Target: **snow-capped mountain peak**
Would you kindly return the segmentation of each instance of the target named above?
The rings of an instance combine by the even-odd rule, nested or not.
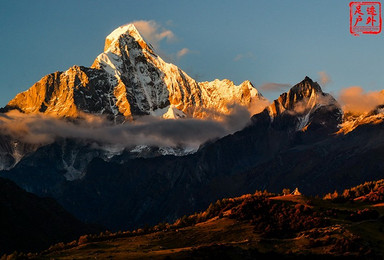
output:
[[[48,75],[35,84],[28,90],[20,94],[10,101],[7,108],[11,109],[15,108],[25,113],[48,113],[53,116],[64,117],[77,117],[80,113],[105,114],[117,122],[130,120],[143,115],[154,115],[166,118],[196,117],[200,118],[208,116],[209,111],[215,113],[228,113],[228,105],[235,103],[249,108],[260,100],[265,100],[248,80],[237,86],[231,80],[217,80],[210,82],[197,82],[174,64],[166,63],[162,58],[155,54],[153,48],[143,38],[133,24],[127,24],[117,28],[106,37],[104,51],[95,59],[91,68],[76,66],[64,72],[58,72]]]
[[[339,104],[330,94],[323,92],[320,86],[317,82],[313,82],[309,77],[305,77],[305,79],[291,88],[288,92],[284,93],[269,106],[266,109],[272,122],[278,117],[281,118],[285,118],[289,117],[294,118],[295,126],[295,131],[305,131],[310,124],[325,125],[329,124],[335,127],[336,123],[341,123],[343,113]],[[332,123],[327,122],[332,120]]]

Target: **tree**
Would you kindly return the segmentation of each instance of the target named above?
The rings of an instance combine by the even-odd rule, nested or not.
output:
[[[284,188],[282,191],[284,196],[289,195],[291,193],[289,188]]]

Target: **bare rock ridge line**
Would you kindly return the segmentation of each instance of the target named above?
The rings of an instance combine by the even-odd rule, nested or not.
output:
[[[111,119],[120,122],[128,121],[142,115],[148,115],[161,116],[165,118],[178,118],[182,117],[205,118],[210,116],[208,111],[213,111],[217,113],[228,113],[228,105],[234,103],[249,108],[255,103],[265,99],[248,80],[237,86],[231,80],[215,80],[211,82],[197,82],[176,66],[166,62],[156,54],[150,44],[146,43],[133,24],[127,24],[116,29],[106,37],[104,51],[95,59],[91,68],[76,65],[63,72],[56,72],[45,76],[26,91],[20,93],[6,105],[6,110],[17,109],[25,113],[43,113],[51,116],[69,118],[78,117],[83,113],[106,115]]]

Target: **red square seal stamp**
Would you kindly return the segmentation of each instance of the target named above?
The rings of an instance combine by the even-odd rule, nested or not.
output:
[[[361,34],[378,34],[382,31],[381,2],[350,2],[349,7],[350,5],[350,31],[354,36],[358,36]]]

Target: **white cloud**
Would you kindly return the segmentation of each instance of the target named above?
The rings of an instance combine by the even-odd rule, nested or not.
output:
[[[143,37],[156,49],[158,49],[161,41],[165,39],[168,43],[176,41],[177,39],[173,32],[170,30],[165,28],[159,24],[155,21],[151,20],[148,21],[144,20],[140,20],[138,21],[134,21],[133,23]]]
[[[180,58],[185,55],[191,52],[190,51],[188,48],[184,48],[182,49],[181,50],[177,52],[177,57]]]

